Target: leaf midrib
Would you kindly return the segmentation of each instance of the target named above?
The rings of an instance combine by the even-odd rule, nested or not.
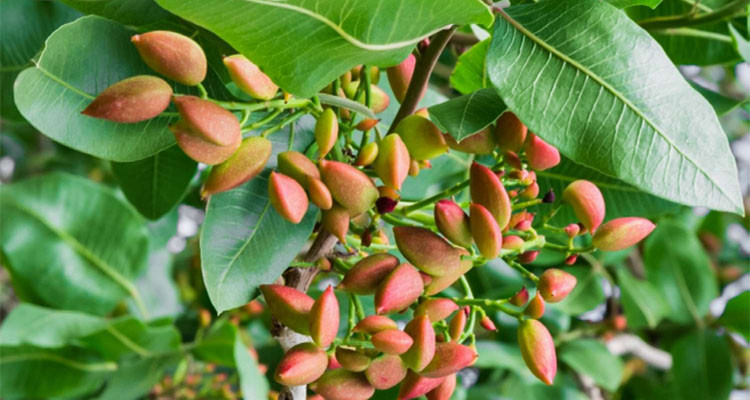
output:
[[[508,15],[504,10],[500,10],[499,14],[515,28],[530,39],[549,52],[580,71],[592,79],[607,90],[622,102],[642,119],[672,148],[685,159],[688,161],[718,189],[726,199],[732,203],[732,199],[717,182],[700,167],[697,162],[684,153],[681,149],[674,144],[670,138],[665,135],[666,134],[638,108],[628,100],[617,90],[587,68],[564,54],[534,34]]]
[[[3,356],[0,360],[0,364],[19,362],[44,360],[58,363],[69,367],[75,369],[88,372],[103,372],[116,371],[118,368],[117,364],[113,362],[89,363],[84,363],[71,360],[49,353],[40,352],[38,353],[31,353]]]

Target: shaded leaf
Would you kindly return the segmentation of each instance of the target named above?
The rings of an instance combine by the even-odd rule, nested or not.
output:
[[[747,39],[729,22],[728,27],[732,37],[734,45],[737,51],[742,57],[746,62],[750,62],[750,40]]]
[[[353,2],[343,3],[333,0],[294,0],[282,2],[265,0],[218,0],[210,3],[200,0],[156,0],[162,7],[196,24],[211,30],[258,65],[283,89],[299,97],[310,97],[337,77],[358,64],[393,65],[403,60],[421,39],[451,24],[463,25],[472,22],[489,24],[492,17],[486,5],[477,0],[417,0],[406,2],[398,0],[385,0],[377,2]],[[281,25],[267,21],[285,21]],[[300,43],[304,43],[304,51],[300,51]]]
[[[623,363],[620,358],[611,354],[607,348],[599,341],[592,339],[580,339],[566,343],[559,351],[559,358],[565,363],[577,372],[584,374],[590,377],[600,386],[613,393],[619,386],[621,381],[623,370]]]
[[[46,305],[51,307],[83,311],[95,314],[105,314],[128,295],[139,301],[140,295],[132,282],[145,267],[148,245],[147,231],[142,218],[108,188],[85,179],[61,173],[53,173],[4,186],[0,194],[0,212],[3,216],[0,232],[4,238],[2,248],[14,282],[18,280]]]
[[[162,378],[166,369],[176,364],[179,359],[179,355],[172,354],[147,358],[137,358],[126,360],[118,365],[118,369],[107,381],[103,391],[96,399],[99,400],[116,400],[139,399],[148,394],[152,389]]]
[[[467,95],[452,99],[446,102],[432,106],[428,110],[432,121],[444,132],[448,132],[458,141],[482,130],[492,123],[507,109],[495,90],[487,88],[479,90]]]
[[[452,87],[463,94],[468,94],[490,86],[489,79],[485,65],[486,55],[491,40],[486,39],[472,47],[458,58],[456,66],[451,74],[450,81]]]
[[[152,0],[60,0],[65,4],[85,14],[94,14],[126,25],[141,26],[153,23],[162,20],[172,18],[171,14],[160,7]]]
[[[719,320],[719,322],[729,329],[743,336],[746,340],[750,341],[750,291],[746,291],[734,297],[727,302],[725,309]]]
[[[750,97],[742,100],[733,99],[703,87],[697,84],[692,84],[693,88],[701,94],[713,107],[717,114],[717,115],[722,116],[745,104],[750,103]]]
[[[594,0],[563,0],[542,2],[511,7],[499,13],[487,59],[490,78],[507,105],[528,127],[577,162],[622,180],[657,196],[685,204],[743,213],[736,166],[718,119],[707,101],[691,88],[655,41],[626,16],[611,5]]]
[[[656,8],[660,4],[662,0],[605,0],[609,3],[618,8],[624,8],[636,6],[641,5],[647,6],[651,8]]]
[[[643,328],[655,328],[659,323],[669,312],[669,306],[664,298],[660,293],[649,281],[643,280],[639,280],[635,277],[625,268],[619,268],[617,272],[618,284],[621,290],[621,300],[627,321],[628,327],[633,330],[637,330]]]
[[[249,400],[254,399],[264,399],[268,397],[269,387],[268,381],[258,368],[258,364],[251,354],[247,346],[242,342],[240,334],[237,332],[235,336],[234,347],[234,358],[240,382],[240,387],[245,399]],[[232,326],[236,331],[236,327]]]
[[[673,358],[672,370],[678,391],[682,399],[691,400],[698,400],[727,399],[732,388],[732,366],[729,346],[725,339],[719,336],[715,332],[708,330],[698,330],[683,337],[673,345],[670,352]]]

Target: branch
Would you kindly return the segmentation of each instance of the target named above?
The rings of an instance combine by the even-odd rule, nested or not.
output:
[[[423,94],[428,84],[429,78],[440,55],[453,34],[457,28],[455,25],[438,33],[432,38],[430,43],[424,53],[418,60],[406,94],[397,114],[390,127],[388,133],[393,133],[396,127],[401,120],[415,112]]]
[[[702,25],[720,21],[745,13],[744,9],[750,2],[750,0],[736,0],[717,10],[695,17],[691,14],[678,16],[663,17],[651,18],[637,22],[643,29],[650,30],[654,30]]]
[[[631,354],[641,359],[655,368],[662,370],[670,370],[672,363],[672,358],[670,354],[660,349],[654,347],[645,342],[638,336],[631,334],[620,334],[609,340],[606,344],[610,352],[615,355]]]

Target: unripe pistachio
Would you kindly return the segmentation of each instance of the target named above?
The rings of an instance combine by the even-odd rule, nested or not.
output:
[[[398,192],[392,188],[387,186],[379,186],[377,187],[380,197],[387,197],[394,200],[399,200],[400,196]]]
[[[634,245],[641,241],[651,233],[655,227],[653,223],[647,219],[634,217],[627,217],[625,218],[620,218],[609,221],[603,225],[593,236],[592,244],[597,248],[604,251],[616,251],[624,249]]]
[[[300,152],[292,151],[285,151],[277,155],[278,171],[292,178],[305,188],[308,188],[308,178],[310,177],[320,179],[320,173],[316,165],[306,156]]]
[[[379,214],[386,214],[392,212],[399,202],[391,197],[383,196],[377,199],[375,204],[377,210]]]
[[[260,173],[264,168],[272,152],[272,144],[268,139],[257,136],[244,139],[239,148],[232,156],[222,163],[212,168],[210,173],[203,186],[201,194],[204,198],[214,194],[232,189],[252,179]]]
[[[428,229],[416,227],[412,227],[398,226],[393,228],[393,231],[399,251],[403,254],[406,259],[422,271],[434,276],[438,276],[445,275],[455,270],[459,269],[460,259],[460,254],[457,248],[455,248],[442,238]]]
[[[341,365],[336,358],[335,351],[334,353],[328,355],[328,369],[331,370],[341,368],[343,367]]]
[[[525,306],[528,301],[529,297],[529,295],[528,291],[525,286],[524,287],[512,296],[509,301],[512,305],[519,307]]]
[[[545,309],[545,304],[540,294],[538,290],[534,297],[528,304],[522,313],[530,318],[534,319],[538,319],[542,317],[544,313]]]
[[[328,400],[362,400],[369,399],[374,394],[375,388],[371,386],[363,374],[349,371],[342,369],[328,371],[316,382],[314,390],[323,397]]]
[[[532,221],[530,220],[526,220],[519,222],[514,228],[515,230],[522,231],[529,231],[532,225]]]
[[[510,220],[512,210],[508,193],[499,178],[487,167],[478,163],[474,162],[470,169],[470,190],[472,201],[477,204],[484,206],[494,217],[500,229],[504,229],[508,224]]]
[[[273,99],[278,90],[278,86],[274,84],[270,78],[265,74],[253,63],[244,56],[240,54],[224,57],[223,62],[227,69],[232,80],[239,89],[253,98],[261,100],[268,100]]]
[[[533,262],[536,258],[538,256],[539,252],[538,250],[530,250],[532,251],[527,251],[523,253],[519,256],[518,261],[519,262],[523,264],[527,264]]]
[[[452,341],[457,342],[464,330],[466,326],[467,319],[467,315],[466,308],[462,308],[457,312],[455,313],[449,324],[449,328],[448,332]]]
[[[572,265],[576,263],[578,256],[577,254],[573,254],[565,258],[564,263],[567,265]]]
[[[527,366],[532,373],[546,384],[551,386],[557,371],[557,362],[554,342],[546,327],[541,322],[531,319],[527,319],[520,322],[518,330],[518,341],[522,356]]]
[[[446,142],[451,149],[462,152],[467,153],[481,155],[487,155],[492,153],[496,146],[494,138],[489,127],[488,127],[480,131],[465,138],[458,142],[449,134],[444,134]]]
[[[348,85],[352,83],[353,77],[351,70],[347,71],[342,75],[339,78],[341,85],[342,86],[346,87]]]
[[[442,382],[435,388],[426,394],[427,400],[450,400],[455,389],[456,385],[456,374],[451,374],[444,378]]]
[[[377,253],[364,258],[358,262],[344,275],[344,279],[338,284],[338,289],[351,293],[362,295],[373,294],[385,277],[399,265],[399,259],[392,255],[387,253]]]
[[[408,174],[413,177],[419,176],[418,175],[420,171],[420,167],[419,164],[417,160],[412,159],[410,162]]]
[[[337,361],[339,362],[344,369],[355,372],[360,372],[366,370],[369,365],[370,365],[371,359],[368,355],[361,351],[353,349],[338,346],[336,349],[335,353]]]
[[[330,271],[331,269],[331,262],[326,257],[322,257],[315,261],[315,266],[321,270],[324,271]]]
[[[356,129],[364,132],[369,130],[375,127],[380,120],[379,119],[369,118],[365,118],[356,125]]]
[[[525,243],[523,239],[518,236],[512,235],[507,236],[503,237],[502,248],[504,249],[520,251],[523,247]]]
[[[533,182],[528,186],[520,193],[520,197],[528,200],[536,198],[539,194],[540,189],[537,183]]]
[[[461,260],[459,264],[459,268],[441,276],[433,276],[431,282],[425,285],[425,295],[430,296],[438,293],[455,283],[460,277],[470,270],[474,266],[470,258],[465,260]]]
[[[309,195],[310,199],[313,203],[322,210],[326,210],[330,209],[333,205],[333,200],[330,192],[323,182],[319,179],[312,177],[308,177],[308,184],[307,188]]]
[[[202,48],[192,39],[179,33],[167,31],[152,31],[143,34],[133,35],[131,39],[142,59],[150,68],[176,82],[191,86],[196,85],[204,80],[207,72],[207,60]]]
[[[431,298],[424,301],[417,306],[414,311],[415,316],[425,315],[429,318],[431,322],[438,322],[443,320],[459,308],[457,304],[453,300],[446,298]]]
[[[421,316],[415,316],[406,326],[404,331],[411,336],[414,342],[407,352],[401,355],[402,361],[411,369],[416,372],[422,371],[430,362],[434,356],[436,343],[435,338],[435,332],[431,322],[427,316],[423,315]]]
[[[420,271],[420,276],[422,277],[423,283],[425,286],[429,285],[433,278],[429,275],[425,273]]]
[[[344,208],[337,204],[333,204],[330,209],[322,211],[321,221],[321,225],[324,229],[332,234],[342,243],[346,243],[346,237],[349,227],[350,219],[349,212]]]
[[[238,129],[235,141],[225,145],[215,144],[201,133],[196,131],[192,125],[186,119],[181,119],[169,127],[174,135],[178,145],[189,157],[196,161],[211,165],[219,164],[231,157],[239,147],[243,141]]]
[[[321,377],[326,370],[328,363],[328,358],[325,351],[308,342],[299,344],[289,349],[279,363],[274,375],[274,379],[279,383],[286,386],[293,386],[309,384]]]
[[[573,238],[577,236],[579,234],[580,230],[580,226],[577,224],[573,223],[568,225],[564,228],[564,230],[566,234],[569,238]]]
[[[407,58],[397,65],[387,69],[387,75],[390,86],[398,102],[401,103],[404,99],[412,77],[416,63],[416,59],[413,54],[409,54]]]
[[[385,185],[397,190],[401,190],[401,184],[406,178],[408,174],[410,163],[410,157],[406,146],[399,135],[395,134],[389,134],[380,141],[377,157],[374,164],[374,169],[379,177]]]
[[[539,292],[545,301],[551,303],[555,303],[563,300],[576,286],[577,280],[573,275],[559,269],[552,268],[547,270],[540,276],[537,287]]]
[[[368,381],[375,389],[384,390],[393,387],[403,380],[407,373],[407,369],[399,356],[395,355],[384,354],[373,360],[368,368],[365,372],[366,377]]]
[[[373,84],[371,86],[371,108],[375,114],[380,113],[386,110],[390,103],[390,99],[386,92],[383,89]]]
[[[265,299],[271,314],[280,322],[295,331],[304,334],[310,333],[308,323],[310,311],[314,303],[314,300],[302,292],[293,288],[281,285],[261,285],[260,289]]]
[[[375,311],[379,314],[386,314],[402,310],[406,308],[418,298],[423,292],[423,282],[418,270],[408,263],[403,263],[388,274],[378,287],[374,297]]]
[[[375,348],[387,354],[398,355],[402,354],[408,350],[413,343],[413,339],[409,335],[402,331],[395,329],[397,330],[386,330],[373,334],[371,341]]]
[[[351,165],[334,161],[321,160],[319,164],[322,178],[323,181],[329,189],[334,199],[345,208],[349,211],[350,215],[358,215],[366,211],[372,207],[377,199],[379,194],[371,179],[364,173]]]
[[[497,119],[494,133],[497,144],[502,150],[517,152],[521,149],[526,139],[527,133],[527,128],[517,117],[513,112],[505,112]]]
[[[434,210],[435,223],[438,229],[447,239],[456,244],[463,247],[469,247],[473,242],[471,234],[470,222],[469,217],[458,204],[451,200],[445,199],[436,202]]]
[[[517,170],[519,170],[523,168],[522,162],[521,162],[520,158],[516,152],[510,151],[505,151],[504,154],[504,161],[513,168]]]
[[[359,332],[369,334],[375,334],[382,331],[389,330],[394,330],[398,329],[396,322],[389,318],[381,315],[372,315],[366,317],[358,322],[354,327],[353,332]]]
[[[409,370],[401,385],[397,400],[407,400],[419,397],[428,393],[436,388],[446,379],[445,377],[439,378],[430,378],[422,376],[412,371]]]
[[[379,152],[379,145],[375,142],[368,143],[359,150],[354,166],[366,166],[372,164],[377,159]]]
[[[544,141],[540,138],[532,133],[530,133],[525,145],[526,149],[526,157],[530,167],[536,170],[545,170],[556,166],[560,161],[560,155],[558,150]]]
[[[574,211],[576,216],[587,230],[594,233],[604,219],[605,211],[605,203],[602,195],[599,189],[591,182],[584,180],[578,180],[569,184],[563,192],[562,198],[564,202],[570,204]]]
[[[81,113],[88,116],[123,123],[135,123],[156,117],[168,107],[172,94],[172,89],[167,82],[157,77],[145,75],[139,75],[118,82],[110,86],[99,94]]]
[[[491,318],[485,315],[481,320],[480,323],[483,328],[488,331],[494,331],[498,330]]]
[[[309,202],[306,194],[302,186],[293,179],[280,173],[272,172],[269,178],[269,199],[274,208],[283,218],[292,223],[297,224],[302,220],[308,208]]]
[[[418,160],[428,160],[441,155],[449,149],[444,137],[437,126],[429,120],[421,116],[415,114],[407,117],[400,121],[396,127],[395,131],[401,136],[412,158]]]
[[[339,311],[339,304],[331,286],[329,286],[314,303],[310,312],[310,336],[317,345],[323,348],[328,347],[336,337],[338,331],[340,318]]]
[[[319,154],[320,158],[324,158],[333,147],[338,139],[338,133],[339,129],[337,117],[332,108],[326,108],[316,122],[315,131],[315,137],[319,150]]]
[[[207,142],[221,146],[229,146],[241,141],[241,130],[239,122],[233,114],[220,106],[210,101],[193,96],[174,96],[173,100],[182,119],[192,134]]]
[[[423,376],[434,378],[444,377],[452,374],[470,365],[478,356],[476,352],[467,346],[452,342],[437,343],[434,356],[431,361],[420,373]]]
[[[511,216],[508,224],[504,231],[506,231],[509,229],[516,229],[516,227],[520,223],[530,218],[530,213],[529,213],[525,211],[521,211]]]
[[[483,205],[472,203],[470,206],[470,223],[472,236],[482,256],[487,259],[494,259],[499,255],[502,245],[502,231],[492,214]]]

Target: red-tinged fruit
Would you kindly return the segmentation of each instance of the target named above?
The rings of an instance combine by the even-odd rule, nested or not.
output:
[[[322,210],[326,210],[330,209],[333,205],[333,201],[332,196],[330,192],[323,182],[319,179],[312,177],[308,177],[308,184],[307,188],[309,195],[310,201]]]
[[[390,99],[386,92],[378,86],[374,84],[371,84],[371,104],[370,108],[377,114],[382,112],[386,110],[390,103]]]
[[[302,186],[293,179],[280,173],[272,172],[269,178],[269,199],[274,208],[283,218],[292,223],[297,224],[302,220],[306,213],[309,205],[308,198]]]
[[[636,244],[645,238],[654,230],[655,226],[652,222],[644,218],[632,217],[625,217],[612,220],[604,224],[594,235],[591,243],[597,248],[604,251],[616,251],[625,249]]]
[[[399,259],[389,253],[377,253],[366,257],[358,262],[344,275],[344,279],[339,284],[337,289],[360,295],[367,295],[375,293],[379,285],[386,277],[392,271],[400,264]]]
[[[573,223],[568,225],[564,228],[564,230],[566,234],[569,238],[573,238],[577,236],[579,234],[580,230],[580,226],[577,224]]]
[[[440,292],[453,284],[463,275],[470,270],[474,266],[470,258],[465,260],[461,260],[459,264],[459,268],[451,271],[444,275],[440,276],[433,276],[431,281],[425,285],[424,291],[426,296],[431,296]]]
[[[537,286],[539,292],[544,300],[550,303],[554,303],[562,301],[576,286],[577,280],[573,275],[559,269],[552,268],[546,270],[540,277]]]
[[[431,378],[437,378],[444,377],[459,371],[473,363],[478,356],[474,350],[467,346],[452,342],[437,343],[434,356],[431,361],[420,373],[420,375]]]
[[[464,330],[466,326],[467,320],[467,314],[463,308],[459,312],[455,313],[449,324],[448,332],[452,341],[457,342]]]
[[[400,190],[403,182],[408,175],[410,163],[410,157],[408,149],[398,134],[390,134],[381,140],[378,146],[377,158],[375,160],[373,167],[378,176],[386,186],[390,187],[396,190]]]
[[[517,117],[513,112],[505,112],[497,119],[494,132],[495,140],[500,148],[507,151],[518,152],[521,148],[526,140],[527,132],[527,128]]]
[[[298,333],[309,334],[309,314],[315,301],[310,297],[304,293],[293,288],[282,285],[261,285],[260,289],[265,299],[271,314],[280,322]]]
[[[398,226],[393,228],[394,237],[399,250],[406,259],[422,271],[433,276],[440,276],[448,274],[460,268],[460,255],[459,251],[444,239],[426,228]]]
[[[492,154],[492,153],[496,146],[495,140],[489,127],[488,127],[480,131],[462,139],[461,141],[456,141],[452,135],[446,133],[444,136],[446,142],[451,149],[462,152],[471,154],[484,155]]]
[[[480,324],[485,330],[490,331],[497,331],[496,325],[494,323],[488,316],[485,316],[481,319]]]
[[[547,328],[539,321],[527,319],[520,322],[518,330],[518,341],[522,356],[527,366],[532,373],[547,385],[552,385],[557,371],[557,361],[554,342]]]
[[[355,372],[361,372],[367,369],[372,359],[361,351],[343,347],[337,347],[335,353],[336,358],[339,363],[344,369]]]
[[[562,199],[572,207],[576,216],[586,229],[592,233],[595,233],[597,229],[603,221],[605,213],[605,203],[602,195],[597,186],[590,182],[585,180],[578,180],[569,184],[563,192]]]
[[[395,386],[404,379],[407,373],[407,369],[399,356],[384,354],[374,359],[364,373],[368,381],[375,389],[382,390],[388,389]]]
[[[504,154],[504,160],[508,165],[517,170],[521,170],[523,167],[521,160],[517,153],[512,151],[505,151]]]
[[[372,334],[387,330],[394,330],[398,329],[396,322],[386,316],[378,315],[372,315],[366,317],[358,322],[354,327],[353,332]]]
[[[517,307],[522,307],[528,302],[529,298],[529,293],[525,286],[512,296],[509,300],[511,304]]]
[[[371,337],[371,341],[375,348],[387,354],[396,355],[402,354],[408,350],[413,343],[413,339],[403,331],[391,329],[393,330],[386,330],[376,333]]]
[[[400,356],[408,368],[416,372],[422,371],[431,361],[435,353],[436,342],[434,329],[431,322],[427,316],[424,315],[420,316],[415,316],[406,326],[404,331],[411,336],[414,342],[407,352]]]
[[[414,315],[417,316],[426,315],[431,322],[438,322],[443,320],[449,316],[460,307],[451,299],[445,298],[431,298],[424,301],[417,306],[414,311]]]
[[[340,318],[339,311],[339,304],[332,287],[333,286],[329,286],[314,303],[310,312],[310,336],[317,345],[323,348],[327,348],[334,340],[338,331]]]
[[[456,244],[463,247],[468,247],[472,245],[473,241],[471,233],[470,222],[469,217],[458,204],[451,200],[445,199],[439,201],[435,204],[434,213],[435,223],[438,229],[447,239]]]
[[[335,203],[330,209],[324,210],[322,212],[321,221],[321,225],[324,229],[332,234],[342,243],[346,243],[346,237],[349,227],[350,219],[349,212],[344,208]]]
[[[573,265],[576,263],[578,256],[577,254],[573,254],[565,258],[564,263],[567,265]]]
[[[502,232],[500,227],[494,217],[483,205],[471,203],[470,208],[470,224],[472,236],[482,256],[487,259],[493,259],[498,256],[502,247]]]
[[[379,145],[375,142],[368,143],[359,150],[357,157],[354,164],[356,166],[366,166],[372,164],[377,159],[379,152]]]
[[[401,385],[397,399],[400,400],[406,400],[416,398],[426,394],[440,385],[446,378],[430,378],[422,376],[412,371],[409,370]]]
[[[402,310],[414,302],[422,293],[424,288],[422,279],[417,269],[407,263],[403,263],[388,274],[378,287],[376,291],[374,301],[376,314],[386,314]]]
[[[167,31],[153,31],[132,36],[131,41],[135,46],[143,61],[152,69],[170,79],[189,86],[197,85],[205,79],[207,71],[207,60],[202,48],[192,39],[179,33]]]
[[[232,189],[252,179],[262,172],[272,152],[272,144],[268,139],[257,136],[253,136],[243,140],[239,148],[232,156],[222,163],[212,168],[210,173],[203,186],[201,193],[202,197],[205,198],[211,195]]]
[[[210,165],[220,164],[225,161],[234,154],[241,144],[241,136],[238,137],[236,142],[227,146],[213,144],[205,140],[193,132],[188,124],[183,120],[179,120],[168,128],[174,134],[176,141],[179,146],[189,157],[198,162]]]
[[[365,118],[356,125],[356,129],[364,132],[369,130],[373,128],[377,125],[380,120],[379,119],[371,118]]]
[[[523,253],[519,256],[518,261],[519,262],[523,264],[527,264],[531,263],[536,260],[537,256],[538,256],[539,252],[538,250],[530,250],[532,251],[527,251]]]
[[[348,210],[351,216],[358,215],[370,209],[378,198],[379,194],[377,189],[370,178],[366,174],[354,167],[345,163],[333,161],[322,160],[319,162],[322,179],[330,191],[334,199],[341,205]]]
[[[229,73],[230,77],[237,87],[245,93],[256,99],[263,100],[270,100],[274,98],[278,90],[278,88],[268,76],[260,70],[260,68],[244,56],[240,54],[224,57],[223,62]]]
[[[81,113],[88,116],[123,123],[134,123],[144,121],[156,117],[168,107],[172,94],[172,89],[167,82],[157,77],[145,75],[139,75],[118,82],[110,86],[99,94]]]
[[[318,146],[320,158],[324,158],[333,147],[338,139],[339,126],[337,117],[332,108],[326,108],[316,122],[315,131],[314,130],[316,142]]]
[[[308,342],[299,344],[289,349],[279,363],[274,375],[274,379],[279,383],[286,386],[295,386],[308,384],[320,378],[326,370],[328,363],[328,358],[325,351]]]
[[[503,249],[510,250],[521,251],[525,243],[523,239],[518,236],[514,235],[510,235],[503,237],[502,246]]]
[[[542,317],[545,311],[545,305],[544,301],[540,295],[538,291],[534,297],[528,304],[522,313],[530,318],[534,319],[538,319]]]
[[[409,176],[415,177],[418,176],[420,169],[419,163],[417,160],[413,159],[410,162],[410,167],[408,172]]]
[[[188,128],[190,133],[209,143],[220,146],[229,146],[242,141],[240,124],[236,117],[230,112],[218,105],[210,101],[193,96],[174,96],[173,100],[184,124]]]
[[[470,188],[471,198],[474,203],[484,206],[494,217],[501,230],[507,226],[510,220],[512,210],[509,196],[504,186],[495,173],[487,167],[475,162],[471,164],[470,173]]]
[[[439,156],[445,153],[449,148],[442,133],[436,125],[429,120],[419,115],[414,114],[407,117],[400,121],[394,131],[400,135],[408,150],[411,157],[416,160],[428,160]]]
[[[386,214],[392,212],[398,204],[398,200],[385,196],[380,196],[376,201],[375,205],[378,213],[381,214]]]
[[[320,173],[316,165],[306,156],[300,152],[292,151],[286,151],[278,154],[277,159],[278,166],[277,167],[280,172],[292,178],[305,188],[308,188],[308,179],[313,178],[320,179]]]
[[[560,155],[557,149],[532,133],[530,133],[525,145],[526,147],[526,157],[530,167],[536,170],[542,171],[554,167],[560,163]]]
[[[349,371],[345,369],[328,370],[315,384],[314,391],[328,400],[362,400],[369,399],[374,393],[375,389],[367,380],[364,374]]]
[[[533,182],[522,191],[519,194],[521,198],[528,200],[534,199],[535,198],[539,195],[540,189],[537,183]]]
[[[398,102],[401,103],[405,97],[407,91],[416,65],[416,59],[413,54],[409,54],[409,56],[396,66],[390,67],[387,70],[387,75],[390,86]]]
[[[451,374],[444,378],[442,382],[435,388],[426,394],[427,400],[450,400],[455,389],[457,380],[456,378],[456,374]]]

